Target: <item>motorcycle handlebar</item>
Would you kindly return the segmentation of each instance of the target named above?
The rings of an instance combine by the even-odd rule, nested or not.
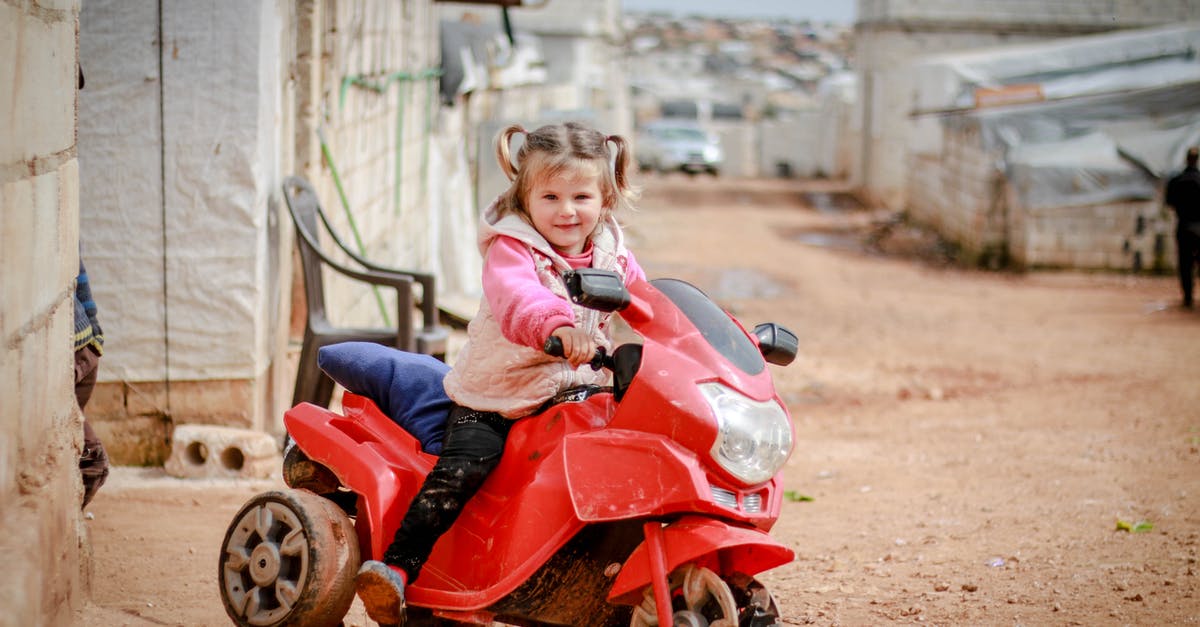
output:
[[[565,357],[563,345],[561,339],[555,336],[549,336],[544,344],[543,351],[548,355],[561,358]],[[602,346],[596,348],[596,353],[590,361],[589,365],[592,369],[597,371],[607,365],[607,353],[604,347]]]

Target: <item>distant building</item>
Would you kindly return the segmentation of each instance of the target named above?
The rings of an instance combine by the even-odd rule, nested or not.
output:
[[[853,177],[868,198],[891,209],[906,209],[909,195],[908,178],[910,146],[914,142],[911,63],[920,56],[1001,45],[1037,42],[1120,29],[1138,28],[1200,19],[1200,3],[1171,0],[1073,0],[1050,2],[997,2],[993,0],[963,0],[952,3],[923,1],[893,2],[882,0],[858,0],[854,58],[859,77],[860,99],[856,114],[862,130],[858,164]]]
[[[1048,42],[929,56],[914,64],[914,133],[909,148],[909,215],[959,244],[967,260],[987,265],[1134,270],[1169,267],[1175,262],[1170,220],[1161,216],[1163,181],[1181,166],[1187,147],[1200,143],[1200,43],[1200,22],[1061,39]]]
[[[845,67],[846,29],[816,28],[809,24],[698,18],[672,20],[653,15],[625,20],[631,34],[628,61],[636,119],[641,125],[661,118],[691,120],[720,135],[726,154],[723,176],[830,176],[846,170],[836,166],[834,141],[839,141],[848,116],[836,108],[826,108],[819,93],[822,80]],[[838,107],[848,106],[840,98]]]

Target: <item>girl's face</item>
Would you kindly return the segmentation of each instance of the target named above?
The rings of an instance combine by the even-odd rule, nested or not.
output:
[[[578,255],[584,251],[604,211],[598,177],[594,175],[570,176],[559,175],[535,181],[531,187],[527,208],[534,228],[561,254],[568,256]]]

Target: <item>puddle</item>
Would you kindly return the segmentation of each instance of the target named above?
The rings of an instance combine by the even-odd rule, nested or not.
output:
[[[802,244],[822,248],[856,252],[867,252],[863,244],[861,234],[856,231],[848,229],[835,229],[811,230],[799,230],[786,234],[787,239]]]
[[[774,298],[783,295],[786,291],[785,287],[780,283],[758,271],[734,268],[720,271],[716,281],[711,286],[710,297],[721,300],[736,299]]]
[[[778,234],[787,241],[824,249],[861,254],[920,260],[936,266],[956,265],[958,257],[957,248],[941,239],[938,234],[894,220],[875,220],[861,225],[841,224],[809,228],[796,228],[782,231]]]
[[[791,291],[788,285],[761,272],[745,268],[708,269],[672,264],[645,269],[650,277],[672,277],[687,281],[702,290],[712,299],[720,303],[735,300],[784,297]]]
[[[842,213],[852,211],[859,211],[864,209],[863,205],[851,194],[844,192],[807,192],[802,195],[805,202],[819,213]]]

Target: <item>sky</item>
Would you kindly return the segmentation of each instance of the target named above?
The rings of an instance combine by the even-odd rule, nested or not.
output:
[[[751,18],[758,17],[777,18],[781,17],[799,20],[825,21],[852,24],[855,16],[855,0],[621,0],[623,11],[667,11],[679,15],[697,14],[719,17]]]

